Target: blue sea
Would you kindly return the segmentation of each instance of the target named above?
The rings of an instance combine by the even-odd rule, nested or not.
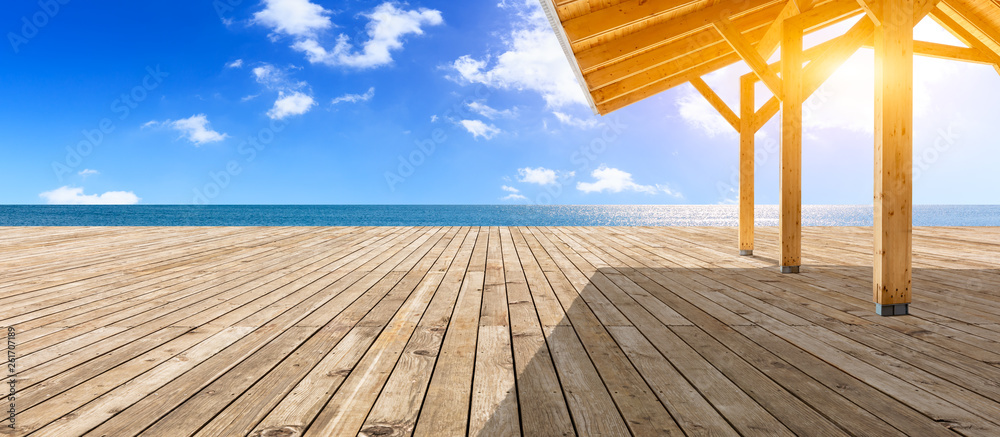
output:
[[[222,205],[196,206],[164,205],[92,206],[12,205],[0,207],[0,226],[442,226],[446,225],[463,226],[738,226],[738,211],[736,205],[593,205],[571,206],[487,205]],[[1000,205],[976,206],[919,205],[914,207],[914,226],[1000,226]],[[873,206],[840,206],[804,205],[802,218],[804,226],[872,226]],[[778,210],[776,205],[757,205],[756,224],[760,226],[777,226]]]

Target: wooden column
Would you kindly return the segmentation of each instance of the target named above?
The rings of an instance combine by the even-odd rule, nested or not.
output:
[[[755,147],[754,136],[756,131],[755,118],[755,91],[756,77],[752,74],[748,74],[741,77],[740,88],[740,145],[739,176],[740,185],[739,190],[739,247],[741,256],[752,256],[754,247],[754,159]]]
[[[803,28],[796,19],[786,19],[782,25],[781,59],[782,89],[781,104],[780,185],[779,212],[780,264],[782,273],[798,273],[801,262],[801,153],[802,131],[802,66],[803,62],[802,45]]]
[[[877,313],[884,315],[900,315],[908,313],[908,305],[911,301],[912,170],[913,25],[913,0],[882,0],[881,25],[876,28],[874,41],[875,63],[875,151],[874,198],[874,298]]]

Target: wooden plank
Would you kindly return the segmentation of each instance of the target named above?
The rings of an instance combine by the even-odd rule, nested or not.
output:
[[[106,433],[113,434],[122,434],[144,429],[223,375],[283,334],[282,328],[295,325],[306,320],[312,312],[317,311],[327,320],[341,312],[335,306],[343,307],[354,302],[357,310],[367,311],[373,305],[372,298],[380,297],[379,293],[370,294],[369,299],[354,300],[378,281],[384,278],[383,285],[377,289],[387,291],[404,276],[389,271],[412,251],[427,247],[430,234],[420,233],[412,241],[404,240],[398,244],[407,244],[407,250],[397,252],[392,250],[382,254],[389,258],[371,273],[368,281],[352,284],[353,292],[329,296],[317,295],[314,300],[304,302],[293,311],[285,311],[276,318],[270,318],[271,322],[265,328],[257,329],[239,342],[201,363],[194,369],[171,381],[157,391],[157,396],[146,398],[128,408],[129,413],[117,415],[89,432],[99,435]],[[303,340],[308,337],[307,332],[315,331],[314,324],[306,323],[304,329],[290,335]],[[325,312],[319,311],[326,304],[333,306]],[[347,313],[360,319],[360,315]],[[287,345],[271,347],[281,349]],[[96,417],[100,414],[90,413]],[[254,367],[249,364],[243,367]]]
[[[394,370],[365,421],[361,433],[374,434],[374,430],[389,430],[396,435],[409,435],[413,432],[445,333],[455,309],[457,299],[476,241],[478,231],[462,229],[465,233],[461,248],[449,267],[440,287],[423,316]]]
[[[875,170],[874,223],[875,243],[873,297],[876,304],[884,305],[907,304],[911,302],[912,263],[912,197],[913,59],[913,17],[910,4],[901,0],[887,0],[882,3],[883,25],[875,30],[875,70],[876,74],[875,97]]]
[[[487,253],[485,281],[479,325],[469,427],[469,435],[500,435],[519,436],[521,429],[518,413],[518,402],[516,389],[506,286],[504,275],[504,263],[499,228],[490,226]]]
[[[482,305],[488,238],[488,230],[480,228],[469,267],[461,288],[455,310],[444,338],[443,343],[414,432],[416,436],[432,435],[437,436],[465,435],[468,429],[476,351],[480,311]]]
[[[576,435],[569,412],[540,323],[538,310],[534,304],[522,264],[531,261],[521,259],[515,238],[510,228],[504,227],[500,229],[507,292],[518,398],[522,433],[527,436],[567,436]]]
[[[543,323],[542,327],[576,431],[577,435],[629,435],[629,430],[610,393],[571,324],[560,306],[557,311],[563,318],[557,323]],[[532,232],[522,228],[520,233],[538,265],[551,266],[546,272],[555,272],[558,268]],[[541,285],[548,284],[546,276],[541,276],[542,282],[537,283],[542,293],[554,293],[552,289]],[[532,275],[527,275],[529,286],[534,287]],[[526,259],[526,255],[521,255],[521,248],[517,248],[521,259]]]

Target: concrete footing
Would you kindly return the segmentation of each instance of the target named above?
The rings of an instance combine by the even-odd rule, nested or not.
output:
[[[800,266],[781,266],[781,273],[799,273],[800,271]]]
[[[739,253],[740,256],[753,256],[753,250],[740,250]]]
[[[881,316],[889,316],[908,315],[908,302],[903,304],[894,304],[886,305],[876,304],[876,308],[875,313]]]

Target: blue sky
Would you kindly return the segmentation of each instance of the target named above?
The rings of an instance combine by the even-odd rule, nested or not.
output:
[[[7,44],[0,49],[0,151],[0,203],[293,204],[714,204],[736,200],[737,136],[687,84],[601,118],[592,115],[547,22],[534,1],[505,0],[498,2],[265,0],[76,2],[72,0],[13,1],[0,17]],[[994,127],[1000,108],[1000,78],[991,67],[920,58],[916,59],[915,204],[1000,203],[999,149]],[[871,204],[872,194],[872,96],[871,52],[863,49],[807,103],[802,198],[808,204]],[[757,203],[777,204],[777,125],[772,121],[758,137]],[[735,108],[738,76],[749,70],[739,64],[704,78]],[[920,39],[960,44],[930,21],[917,27]],[[848,23],[811,38],[811,44],[842,31]]]

